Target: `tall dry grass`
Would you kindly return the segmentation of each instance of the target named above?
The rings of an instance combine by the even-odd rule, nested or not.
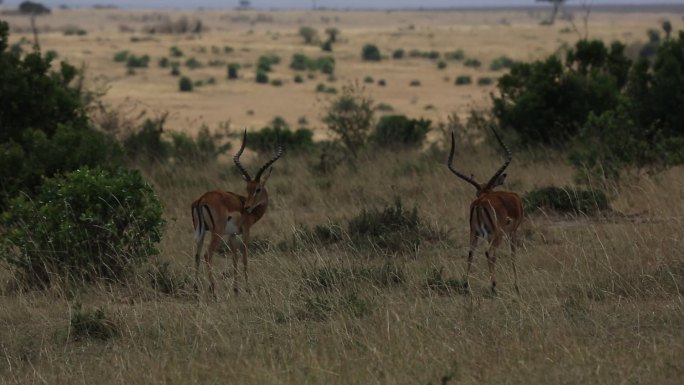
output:
[[[467,239],[467,207],[474,194],[470,186],[452,177],[439,156],[407,152],[368,154],[356,169],[342,164],[332,176],[317,176],[309,171],[312,160],[288,154],[277,164],[269,184],[271,201],[266,217],[252,229],[255,238],[249,262],[252,293],[231,294],[229,276],[218,284],[219,301],[212,301],[204,289],[198,299],[191,293],[193,252],[189,202],[208,189],[244,190],[244,185],[230,164],[201,167],[147,166],[143,168],[164,202],[168,223],[159,258],[140,269],[138,275],[126,285],[103,284],[70,291],[22,292],[5,289],[0,300],[0,382],[9,384],[102,382],[127,384],[186,383],[285,384],[324,383],[436,384],[441,383],[612,383],[679,384],[684,373],[684,260],[682,228],[684,221],[684,171],[679,167],[654,176],[645,175],[624,180],[612,191],[615,213],[590,218],[530,215],[524,227],[525,241],[518,257],[521,293],[515,296],[507,248],[502,246],[497,266],[500,292],[495,298],[489,294],[487,270],[481,250],[477,253],[470,297],[448,288],[463,276]],[[345,223],[363,208],[382,207],[398,198],[408,207],[416,206],[423,222],[443,235],[423,242],[414,250],[398,255],[345,242],[325,246],[296,236],[298,229],[331,222]],[[572,171],[562,164],[516,161],[509,168],[510,187],[521,192],[550,183],[561,185],[572,183]],[[78,302],[86,312],[100,307],[117,334],[109,339],[78,337],[72,321]],[[482,150],[471,156],[460,151],[458,166],[483,178],[497,168],[499,159]],[[217,271],[228,271],[228,258],[215,256]],[[440,278],[443,290],[435,290],[434,277]],[[173,290],[163,290],[168,281],[176,285]]]

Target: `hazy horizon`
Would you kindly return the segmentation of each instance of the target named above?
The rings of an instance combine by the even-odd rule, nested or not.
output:
[[[356,8],[375,9],[471,7],[528,6],[549,6],[548,4],[540,3],[533,0],[424,0],[420,1],[412,0],[344,0],[251,0],[252,8],[285,9],[311,9],[315,3],[318,8],[352,9]],[[172,0],[121,0],[117,1],[105,0],[45,0],[40,2],[50,7],[58,7],[62,5],[70,7],[88,7],[96,5],[111,5],[124,8],[183,8],[187,9],[200,8],[235,8],[238,4],[239,0],[200,0],[194,1]],[[623,4],[684,4],[684,0],[659,0],[655,1],[631,0],[570,0],[566,3],[573,6],[585,3],[596,5]],[[16,7],[23,0],[4,0],[3,5],[7,7]]]

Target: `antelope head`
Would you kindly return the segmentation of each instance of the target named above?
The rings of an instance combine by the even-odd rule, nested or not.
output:
[[[254,209],[260,206],[264,206],[268,204],[268,194],[265,186],[270,176],[273,169],[271,165],[282,156],[284,150],[281,144],[279,143],[275,156],[263,165],[258,171],[254,179],[252,178],[244,167],[240,164],[240,157],[244,150],[246,142],[246,129],[245,129],[241,146],[239,150],[235,155],[233,159],[235,164],[241,172],[247,184],[247,197],[245,202],[244,209],[247,213],[252,213]],[[264,172],[268,169],[268,171],[264,176]]]
[[[451,149],[447,164],[451,172],[455,174],[456,176],[473,185],[476,189],[476,196],[480,196],[492,191],[496,187],[502,185],[505,181],[507,175],[504,172],[512,160],[512,154],[509,149],[502,140],[494,128],[491,129],[500,144],[506,152],[506,159],[504,163],[489,180],[488,182],[483,184],[476,181],[472,175],[468,176],[455,169],[452,164],[454,159],[455,151],[455,135],[453,130],[451,134]]]

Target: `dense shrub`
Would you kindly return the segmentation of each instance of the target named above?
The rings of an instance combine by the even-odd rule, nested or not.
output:
[[[267,72],[262,69],[258,69],[256,75],[256,81],[257,83],[266,84],[269,82],[269,78]]]
[[[117,62],[125,62],[128,60],[129,52],[130,51],[125,50],[124,51],[120,51],[115,54],[113,58],[114,61]]]
[[[280,58],[276,55],[271,54],[269,55],[263,55],[258,58],[257,63],[257,69],[266,72],[271,72],[272,68],[270,68],[274,65],[278,64],[280,62]]]
[[[127,59],[127,64],[126,64],[128,68],[144,68],[148,67],[149,62],[151,58],[147,55],[137,56],[130,54]]]
[[[333,131],[351,154],[355,158],[360,150],[365,146],[369,131],[373,124],[374,109],[372,100],[364,94],[364,90],[356,85],[353,84],[343,87],[341,96],[331,101],[327,109],[327,113],[323,120],[331,131]]]
[[[468,85],[472,83],[472,79],[471,76],[467,75],[459,75],[455,80],[455,85]]]
[[[138,171],[123,171],[111,172],[98,168],[92,169],[85,167],[64,176],[48,179],[44,182],[39,193],[32,199],[21,195],[11,201],[10,209],[2,215],[2,226],[11,229],[5,237],[6,250],[1,255],[16,270],[21,281],[31,285],[47,286],[57,278],[78,281],[89,281],[97,278],[122,279],[140,262],[157,253],[155,245],[160,240],[162,223],[161,204],[150,186],[145,183]]]
[[[600,114],[617,106],[630,63],[623,53],[624,45],[614,42],[608,50],[600,41],[579,41],[575,48],[568,52],[565,63],[556,57],[551,56],[545,60],[531,63],[514,63],[510,72],[499,79],[498,87],[500,95],[493,98],[493,112],[502,126],[516,131],[523,143],[563,146],[568,139],[574,137],[585,122],[590,113]]]
[[[497,71],[511,68],[515,62],[513,60],[506,56],[501,56],[495,59],[494,59],[490,65],[490,70],[495,71]]]
[[[584,190],[567,187],[561,188],[553,186],[532,190],[523,196],[524,205],[527,212],[532,212],[539,209],[554,211],[560,213],[571,213],[575,214],[580,213],[591,214],[600,211],[610,210],[607,196],[601,190]]]
[[[464,64],[466,67],[479,68],[481,65],[482,64],[480,60],[472,58],[471,58],[464,60]]]
[[[313,28],[306,26],[302,26],[299,30],[299,35],[303,37],[304,39],[305,44],[312,44],[317,41],[318,37],[318,31]]]
[[[398,49],[394,50],[392,55],[393,59],[401,59],[404,57],[405,51],[402,49]]]
[[[333,57],[327,56],[326,57],[322,57],[318,59],[317,60],[317,68],[323,73],[330,75],[334,74],[335,66],[335,61]]]
[[[248,132],[247,136],[247,140],[252,148],[258,151],[266,153],[270,153],[277,147],[279,143],[290,152],[310,151],[314,148],[313,133],[310,129],[302,128],[292,131],[286,127],[272,128],[274,127],[266,127],[256,132]]]
[[[227,65],[228,75],[228,79],[236,79],[239,77],[238,72],[241,66],[237,63],[231,63]]]
[[[392,148],[401,147],[416,147],[421,146],[431,128],[431,121],[422,119],[410,119],[403,115],[389,115],[381,117],[376,126],[375,130],[371,136],[371,140],[376,146]]]
[[[416,207],[409,211],[405,210],[400,199],[392,205],[385,206],[382,210],[374,209],[364,209],[355,217],[348,222],[348,233],[356,246],[368,245],[394,251],[410,251],[415,249],[421,242],[420,232],[421,228],[421,221]]]
[[[381,60],[381,56],[380,51],[376,45],[372,44],[367,44],[363,46],[362,51],[362,59],[368,61],[379,61]]]
[[[173,57],[182,57],[184,54],[182,50],[181,50],[176,46],[172,46],[169,50],[170,55]]]
[[[193,70],[199,68],[200,68],[203,66],[201,62],[199,62],[196,58],[192,57],[186,60],[185,64],[189,69]]]
[[[464,51],[462,49],[458,49],[453,51],[444,54],[444,58],[447,60],[454,60],[456,61],[463,60],[465,57]]]
[[[493,84],[494,82],[494,80],[490,77],[480,77],[479,79],[478,77],[477,84],[480,86],[488,86]]]
[[[445,69],[447,65],[446,61],[442,60],[439,60],[437,63],[438,70],[439,69]]]
[[[120,147],[103,134],[90,128],[82,101],[87,96],[80,86],[72,86],[79,74],[76,68],[66,63],[61,63],[56,72],[52,71],[52,55],[43,56],[35,51],[22,57],[9,52],[8,24],[0,20],[0,100],[4,101],[0,113],[0,210],[5,208],[9,199],[21,192],[32,195],[38,190],[43,178],[76,169],[82,166],[115,165],[119,162]]]
[[[182,92],[189,92],[193,91],[193,83],[191,79],[187,77],[184,76],[179,79],[179,90]]]

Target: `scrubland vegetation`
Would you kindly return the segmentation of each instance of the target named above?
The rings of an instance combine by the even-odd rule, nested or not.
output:
[[[562,54],[527,62],[515,62],[502,56],[490,65],[506,71],[497,81],[492,108],[441,122],[402,114],[372,98],[360,83],[340,84],[334,92],[319,108],[330,140],[316,141],[305,117],[294,124],[276,115],[267,127],[248,132],[246,167],[260,165],[280,140],[287,149],[268,182],[270,205],[264,219],[253,228],[249,262],[252,292],[232,294],[227,252],[215,257],[216,270],[223,271],[216,302],[206,292],[204,270],[199,293],[194,292],[192,223],[188,204],[206,190],[221,189],[244,193],[238,169],[224,160],[238,131],[228,125],[214,131],[205,126],[195,135],[167,130],[168,114],[135,119],[98,105],[98,96],[83,86],[81,71],[49,54],[12,52],[8,43],[8,25],[0,22],[0,81],[3,99],[0,140],[0,261],[1,378],[4,383],[284,383],[640,383],[677,384],[684,375],[684,278],[682,116],[684,33],[658,40],[632,59],[621,43],[581,40]],[[449,132],[457,133],[456,167],[483,180],[499,167],[504,158],[490,136],[490,127],[500,130],[515,153],[505,188],[523,194],[526,210],[518,259],[520,294],[514,292],[507,246],[498,249],[499,294],[491,295],[482,247],[477,253],[470,294],[464,292],[462,279],[468,240],[468,205],[475,195],[472,187],[453,177],[445,167]],[[278,57],[265,54],[250,68],[228,64],[231,82],[249,71],[267,83],[275,68],[287,66]],[[334,58],[293,55],[290,68],[337,72]],[[459,50],[443,54],[447,61],[470,60],[470,67],[482,62]],[[370,42],[360,53],[369,62],[386,60]],[[191,91],[195,83],[186,76],[174,79],[180,90]],[[300,28],[305,44],[317,44],[317,32]],[[407,56],[437,60],[441,53],[407,51]],[[130,64],[131,53],[119,50],[114,60]],[[455,84],[471,84],[470,75],[460,75]],[[341,31],[325,30],[334,44]],[[179,49],[170,50],[172,58],[185,57]],[[396,50],[392,60],[406,60]],[[182,28],[202,27],[186,21]]]

